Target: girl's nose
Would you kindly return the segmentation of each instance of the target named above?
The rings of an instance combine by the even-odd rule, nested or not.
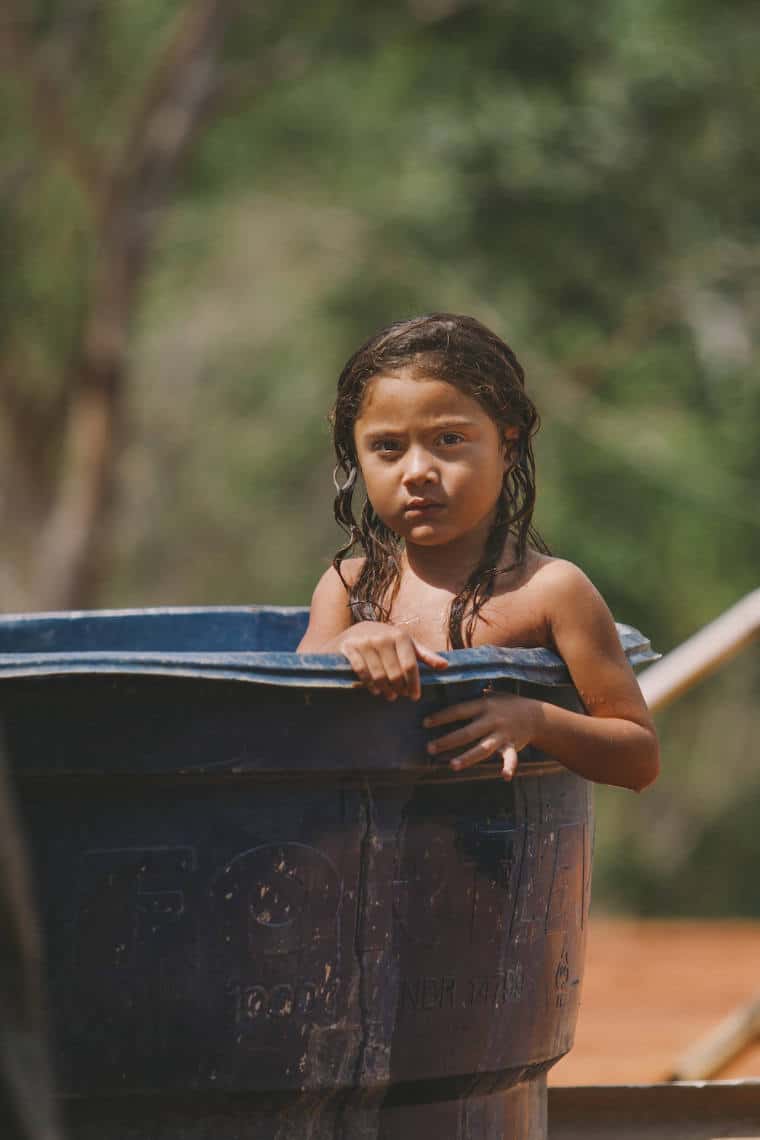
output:
[[[437,482],[438,476],[434,459],[425,448],[411,448],[407,454],[403,475],[403,483],[412,485],[424,482]]]

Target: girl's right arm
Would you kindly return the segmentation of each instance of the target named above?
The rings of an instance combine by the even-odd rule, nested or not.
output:
[[[334,568],[330,567],[321,578],[313,594],[308,628],[297,649],[300,654],[340,653],[348,659],[361,684],[374,694],[393,701],[402,694],[417,701],[421,694],[418,660],[435,669],[442,669],[448,666],[446,659],[414,639],[404,630],[390,623],[365,621],[352,623],[345,586]],[[349,581],[353,580],[361,568],[361,559],[350,559],[343,564]]]
[[[297,649],[298,653],[309,654],[339,652],[334,646],[335,641],[352,627],[352,617],[348,602],[346,589],[334,567],[330,566],[325,572],[317,584],[312,596],[308,627]],[[349,583],[353,583],[358,574],[360,563],[360,559],[347,559],[343,564],[343,571]]]

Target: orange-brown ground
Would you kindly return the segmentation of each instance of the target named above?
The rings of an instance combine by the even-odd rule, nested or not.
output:
[[[591,921],[581,1007],[574,1049],[550,1072],[550,1085],[650,1083],[663,1079],[686,1048],[741,1004],[760,992],[760,922],[597,919]],[[760,1039],[716,1076],[720,1079],[760,1078]]]

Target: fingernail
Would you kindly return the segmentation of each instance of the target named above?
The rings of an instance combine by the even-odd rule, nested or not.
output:
[[[426,727],[431,727],[431,718],[426,716],[423,720],[423,726]]]
[[[436,751],[436,746],[434,742],[427,743],[427,750],[429,754],[434,754]]]

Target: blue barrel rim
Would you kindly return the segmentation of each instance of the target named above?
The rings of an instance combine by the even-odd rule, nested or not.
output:
[[[270,650],[217,652],[107,649],[51,652],[40,649],[21,652],[0,652],[0,680],[79,675],[133,674],[323,689],[357,688],[359,684],[347,659],[341,654],[303,654]],[[443,686],[464,682],[509,679],[540,685],[573,685],[565,662],[550,649],[486,646],[477,648],[447,651],[443,655],[450,663],[449,669],[439,672],[420,665],[422,687]],[[6,634],[39,632],[71,629],[75,623],[120,624],[142,618],[205,617],[230,620],[262,616],[303,622],[309,610],[305,607],[262,606],[164,607],[15,614],[0,616],[0,630]],[[616,622],[621,644],[632,667],[651,663],[660,657],[639,629]]]

